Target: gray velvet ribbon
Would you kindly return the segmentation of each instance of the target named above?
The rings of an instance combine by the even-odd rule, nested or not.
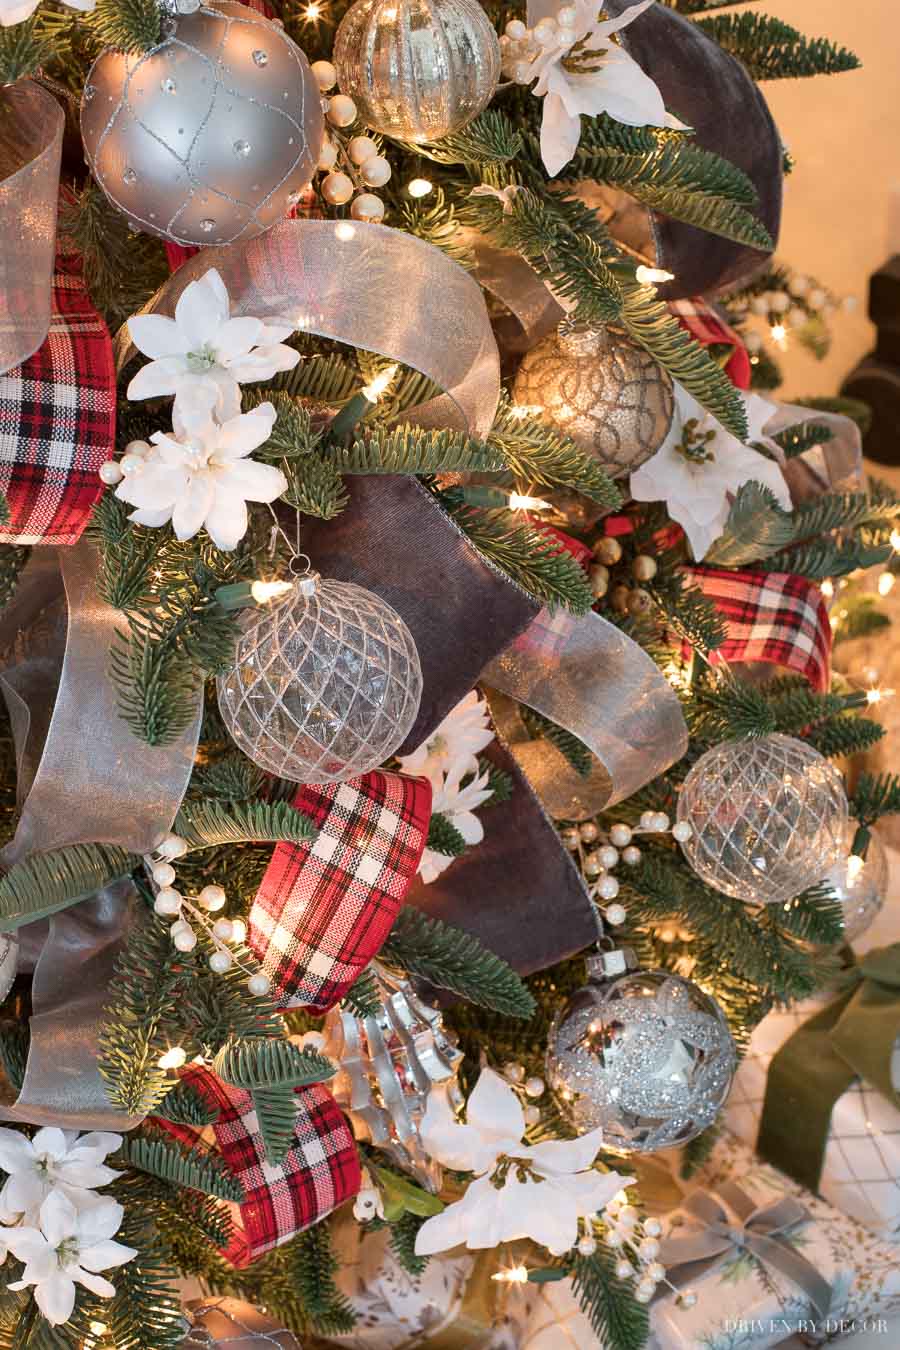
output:
[[[800,1290],[818,1316],[823,1317],[828,1313],[832,1296],[831,1286],[799,1250],[790,1243],[789,1234],[799,1225],[811,1219],[808,1211],[794,1196],[784,1196],[760,1208],[736,1183],[728,1181],[719,1186],[716,1192],[696,1191],[683,1202],[679,1212],[686,1221],[685,1230],[675,1229],[671,1235],[662,1240],[659,1260],[666,1266],[668,1279],[677,1287],[684,1287],[726,1260],[745,1252],[759,1262],[771,1276],[781,1276]]]
[[[420,425],[459,428],[484,437],[490,431],[499,398],[499,358],[481,290],[465,270],[432,245],[405,232],[380,225],[343,221],[289,220],[246,243],[206,249],[180,266],[146,308],[170,316],[184,288],[213,267],[219,270],[232,301],[232,313],[269,320],[284,319],[305,331],[378,353],[414,368],[447,392],[418,406],[408,415]],[[119,370],[135,351],[125,326],[116,339]]]
[[[2,691],[10,709],[19,770],[20,820],[13,840],[0,853],[5,869],[31,855],[78,843],[101,842],[141,854],[152,850],[170,827],[187,787],[200,727],[200,695],[194,721],[171,748],[153,748],[138,740],[119,716],[106,668],[110,644],[123,615],[100,600],[94,582],[98,558],[85,540],[67,549],[36,548],[24,571],[13,602],[0,617],[0,647],[3,651]],[[33,965],[31,1044],[22,1090],[14,1103],[7,1085],[0,1115],[5,1119],[85,1129],[127,1129],[136,1122],[110,1107],[97,1067],[98,1035],[110,977],[132,920],[136,891],[129,879],[122,879],[83,901],[19,928],[23,969]]]

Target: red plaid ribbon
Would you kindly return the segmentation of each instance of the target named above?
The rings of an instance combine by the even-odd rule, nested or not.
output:
[[[193,1066],[183,1071],[182,1078],[193,1086],[220,1115],[205,1132],[154,1118],[163,1129],[193,1146],[211,1136],[216,1150],[244,1189],[244,1200],[233,1208],[234,1226],[232,1239],[223,1254],[234,1266],[244,1266],[316,1223],[357,1192],[361,1183],[360,1162],[350,1127],[325,1086],[317,1085],[296,1090],[297,1112],[294,1143],[283,1161],[275,1167],[267,1161],[250,1093],[226,1084],[205,1067]]]
[[[428,780],[375,771],[345,783],[301,787],[292,804],[311,819],[319,832],[312,844],[278,844],[250,912],[248,941],[284,1007],[309,1006],[323,1012],[338,1002],[384,943],[415,873],[427,838],[431,804],[431,788]]]
[[[770,573],[692,566],[685,569],[727,622],[727,639],[711,656],[711,661],[746,662],[759,661],[772,663],[804,676],[814,690],[823,691],[829,689],[832,634],[825,602],[818,587],[800,576],[776,572]]]
[[[0,528],[0,542],[23,545],[71,545],[78,541],[103,486],[96,471],[112,454],[115,430],[116,378],[109,332],[90,301],[82,279],[80,260],[71,255],[57,257],[49,335],[33,357],[0,377],[0,487],[10,506],[10,520]]]
[[[685,329],[703,346],[718,345],[731,345],[732,353],[724,368],[726,374],[734,385],[740,389],[749,390],[751,381],[751,369],[749,356],[738,334],[723,321],[712,307],[700,297],[692,299],[675,300],[668,302],[669,310]]]

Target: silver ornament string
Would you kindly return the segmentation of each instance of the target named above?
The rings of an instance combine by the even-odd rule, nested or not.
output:
[[[206,1327],[200,1326],[196,1320],[187,1333],[182,1343],[186,1350],[190,1347],[200,1350],[218,1350],[229,1345],[237,1345],[244,1341],[246,1336],[252,1336],[257,1345],[275,1347],[275,1350],[287,1350],[284,1341],[275,1338],[292,1335],[288,1328],[280,1327],[271,1332],[248,1325],[235,1311],[225,1310],[228,1300],[220,1299],[203,1304],[191,1310],[191,1315],[197,1319],[207,1316],[210,1312],[217,1312],[228,1319],[235,1327],[239,1334],[223,1338],[214,1336]]]

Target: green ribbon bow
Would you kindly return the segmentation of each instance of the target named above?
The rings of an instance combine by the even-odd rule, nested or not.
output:
[[[829,1006],[803,1024],[776,1053],[769,1068],[757,1148],[758,1154],[814,1192],[818,1189],[834,1104],[858,1077],[864,1080],[900,1109],[900,1093],[891,1078],[891,1056],[900,1031],[900,941],[888,947],[872,950],[848,973],[849,985]]]

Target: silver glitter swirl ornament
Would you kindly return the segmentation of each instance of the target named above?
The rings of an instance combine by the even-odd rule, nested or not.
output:
[[[181,244],[218,245],[256,237],[287,213],[313,175],[322,145],[324,124],[319,91],[304,54],[279,27],[233,0],[219,0],[163,22],[163,40],[147,53],[102,52],[89,73],[82,98],[81,127],[87,161],[99,186],[135,228]]]
[[[218,703],[223,722],[240,749],[260,767],[283,778],[306,784],[345,781],[379,766],[401,746],[417,716],[422,688],[421,668],[415,642],[401,617],[374,593],[350,583],[304,575],[282,602],[245,613],[233,669],[218,678]]]
[[[703,754],[686,777],[678,798],[677,820],[691,824],[691,837],[681,845],[691,867],[710,887],[750,904],[783,903],[822,879],[831,867],[846,857],[845,843],[848,821],[848,805],[840,773],[819,752],[801,740],[779,733],[763,737],[722,743]]]
[[[380,1007],[370,1016],[359,1018],[347,1010],[334,1009],[326,1016],[324,1053],[339,1063],[338,1075],[328,1084],[338,1103],[348,1112],[357,1138],[371,1141],[435,1193],[441,1187],[441,1167],[425,1152],[418,1133],[432,1087],[443,1084],[454,1107],[463,1102],[456,1080],[463,1055],[444,1029],[442,1014],[417,996],[410,982],[374,962],[369,971],[378,991]]]
[[[495,92],[500,74],[500,49],[497,34],[477,0],[356,0],[343,18],[336,33],[333,56],[341,91],[354,99],[364,122],[374,130],[405,141],[420,142],[437,140],[461,129],[484,109]]]
[[[671,425],[674,408],[674,392],[670,376],[650,355],[618,333],[607,328],[590,328],[565,322],[526,354],[515,377],[513,392],[514,403],[534,411],[535,415],[576,442],[581,449],[595,457],[612,477],[621,476],[639,467],[661,447]]]
[[[589,984],[577,991],[550,1028],[546,1068],[548,1082],[561,1099],[561,1106],[582,1134],[601,1126],[604,1131],[604,1147],[614,1151],[648,1153],[688,1142],[711,1124],[727,1096],[737,1062],[735,1048],[727,1022],[715,1001],[687,980],[664,971],[624,973],[609,979],[604,972],[607,956],[589,959]]]

